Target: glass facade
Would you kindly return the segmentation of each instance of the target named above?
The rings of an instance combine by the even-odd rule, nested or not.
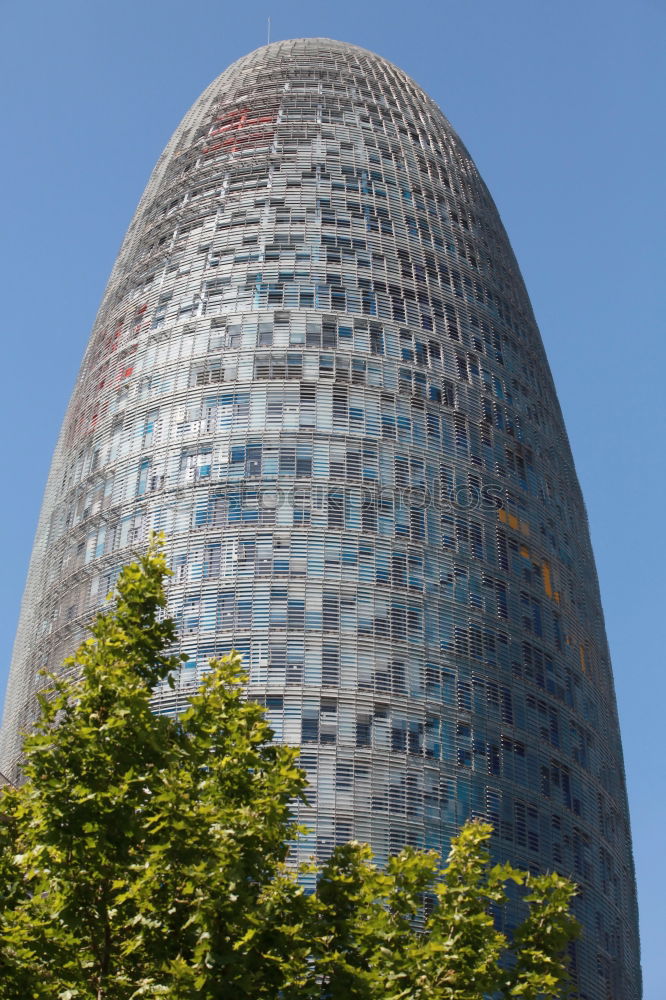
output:
[[[553,383],[523,281],[496,209],[466,149],[432,100],[400,70],[366,50],[327,39],[276,42],[241,59],[214,81],[185,117],[156,166],[122,246],[92,333],[54,457],[26,587],[5,715],[1,769],[14,774],[19,732],[33,718],[37,668],[57,666],[73,649],[125,563],[151,530],[166,532],[173,573],[168,596],[188,659],[175,690],[156,691],[156,711],[178,711],[212,656],[237,648],[250,671],[249,695],[265,703],[278,738],[299,744],[313,788],[300,818],[313,830],[301,850],[321,856],[351,837],[371,842],[380,859],[407,843],[445,851],[452,832],[469,816],[483,816],[495,826],[494,852],[521,865],[570,873],[582,888],[576,906],[586,931],[572,958],[581,1000],[637,1000],[640,994],[635,891],[620,739],[606,639],[586,515]]]

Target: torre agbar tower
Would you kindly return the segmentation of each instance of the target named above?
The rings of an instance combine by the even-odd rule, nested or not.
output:
[[[95,323],[53,460],[25,592],[4,720],[2,770],[16,775],[21,732],[34,719],[38,670],[71,654],[126,563],[154,531],[165,531],[172,570],[168,599],[187,659],[175,688],[155,692],[155,711],[172,714],[184,705],[212,657],[237,648],[248,666],[250,696],[265,703],[277,738],[300,745],[312,792],[299,818],[312,830],[300,849],[323,858],[336,842],[369,840],[381,860],[407,843],[446,851],[451,834],[470,815],[495,825],[494,853],[520,865],[569,873],[582,887],[575,907],[585,930],[572,958],[580,1000],[638,1000],[640,987],[635,890],[619,729],[598,587],[583,501],[549,368],[521,275],[492,199],[464,146],[432,100],[405,73],[368,51],[331,40],[309,39],[274,43],[239,60],[214,81],[190,109],[157,163],[123,243]]]

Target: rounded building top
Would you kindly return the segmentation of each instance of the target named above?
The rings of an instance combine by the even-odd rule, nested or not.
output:
[[[351,43],[325,37],[307,37],[274,41],[251,51],[234,62],[216,78],[215,83],[246,68],[255,67],[258,63],[268,65],[276,62],[281,63],[286,77],[288,70],[292,72],[300,57],[310,63],[315,58],[317,67],[324,73],[328,70],[338,73],[340,68],[335,61],[335,56],[344,58],[353,70],[353,63],[349,63],[350,57],[357,57],[356,71],[367,72],[370,66],[382,67],[401,79],[402,83],[446,120],[440,109],[424,90],[401,68],[373,51]],[[327,65],[327,59],[333,59],[331,63]]]

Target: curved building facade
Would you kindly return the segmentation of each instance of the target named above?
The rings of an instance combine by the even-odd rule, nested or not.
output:
[[[365,50],[327,39],[276,42],[241,59],[214,81],[184,118],[157,164],[122,246],[97,318],[54,456],[26,588],[5,714],[2,770],[15,768],[20,732],[33,718],[37,670],[70,654],[125,563],[151,530],[165,531],[174,575],[168,592],[187,661],[176,689],[155,692],[156,711],[177,712],[211,657],[236,647],[247,659],[251,694],[265,702],[278,738],[300,744],[313,791],[301,818],[313,831],[302,850],[324,856],[339,840],[367,839],[382,858],[407,843],[445,851],[452,832],[471,814],[495,824],[495,852],[518,864],[570,873],[582,888],[576,905],[586,932],[573,957],[580,1000],[638,1000],[640,990],[635,891],[619,729],[599,594],[584,507],[555,390],[523,281],[494,204],[467,151],[433,101],[399,69]]]

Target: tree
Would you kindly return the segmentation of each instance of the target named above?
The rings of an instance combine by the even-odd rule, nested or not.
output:
[[[317,895],[319,924],[314,940],[317,972],[326,997],[336,1000],[479,1000],[486,996],[497,998],[520,997],[526,1000],[559,1000],[566,995],[568,978],[563,953],[577,932],[577,924],[568,909],[576,887],[557,874],[533,875],[506,864],[492,866],[486,844],[492,833],[491,825],[472,821],[454,838],[448,860],[442,871],[436,853],[405,849],[390,859],[385,871],[373,864],[369,847],[352,843],[337,850],[322,872]],[[511,938],[496,928],[493,916],[508,904],[507,885],[511,883],[526,890],[522,898],[528,912]],[[426,896],[431,913],[420,928],[418,919]]]
[[[166,997],[170,1000],[355,1000],[479,1000],[485,994],[530,998],[561,998],[566,976],[562,955],[576,928],[568,908],[575,887],[557,875],[533,876],[508,866],[491,866],[485,845],[492,829],[476,822],[463,828],[442,871],[436,854],[405,849],[383,869],[373,863],[369,847],[352,843],[338,848],[319,874],[315,893],[305,892],[301,869],[289,864],[289,844],[300,834],[292,819],[292,803],[305,795],[306,782],[294,748],[274,743],[261,706],[243,698],[245,677],[237,653],[216,661],[186,711],[177,720],[153,714],[149,703],[156,684],[168,683],[181,661],[165,652],[176,640],[175,624],[163,614],[166,561],[156,540],[147,554],[121,572],[114,606],[97,618],[87,639],[40,700],[40,721],[25,743],[24,784],[0,792],[0,1000],[133,1000],[140,997]],[[509,942],[491,916],[504,907],[510,882],[524,890],[525,919]]]

